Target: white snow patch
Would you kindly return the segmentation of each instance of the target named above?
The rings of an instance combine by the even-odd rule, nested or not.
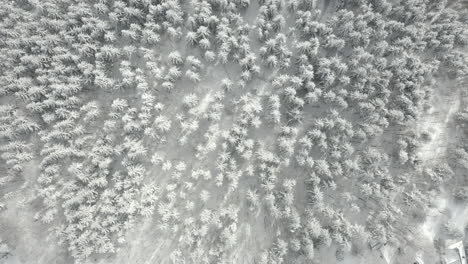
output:
[[[428,112],[426,116],[422,118],[418,125],[418,131],[426,131],[430,133],[430,141],[421,146],[418,152],[418,157],[424,162],[435,160],[443,155],[447,147],[448,136],[446,132],[448,128],[448,124],[452,119],[453,114],[459,109],[460,104],[460,100],[449,100],[452,98],[447,98],[442,102],[437,102],[433,104],[435,108]]]
[[[206,112],[207,109],[210,104],[214,99],[211,94],[211,92],[208,92],[205,96],[200,102],[197,106],[190,111],[192,115],[199,116]]]
[[[448,205],[448,203],[447,198],[443,197],[439,197],[436,201],[435,207],[431,209],[428,213],[428,216],[425,222],[421,225],[420,230],[421,228],[421,234],[426,238],[432,241],[436,238],[437,233],[439,229],[441,218],[441,214],[440,212],[444,210]]]

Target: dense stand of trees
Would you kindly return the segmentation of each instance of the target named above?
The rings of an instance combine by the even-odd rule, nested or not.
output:
[[[85,262],[90,256],[115,252],[124,241],[126,233],[142,216],[155,217],[159,231],[180,236],[181,245],[170,256],[173,262],[226,263],[241,239],[246,217],[262,215],[272,220],[271,244],[256,256],[259,263],[289,263],[291,259],[314,260],[317,248],[335,246],[337,259],[364,250],[367,243],[397,243],[400,235],[396,225],[413,220],[409,217],[416,211],[423,215],[429,203],[430,186],[439,186],[468,168],[468,148],[465,140],[454,149],[455,162],[421,169],[418,153],[423,137],[408,130],[420,118],[440,76],[458,80],[466,77],[468,66],[463,48],[468,44],[468,29],[462,1],[411,0],[407,1],[367,0],[340,1],[324,14],[316,0],[261,0],[253,18],[248,11],[250,0],[169,0],[29,1],[5,2],[0,10],[0,126],[1,188],[21,178],[29,161],[37,159],[40,172],[35,186],[43,205],[35,217],[55,231],[77,262]],[[401,135],[393,135],[394,150],[371,146],[375,140],[389,134],[391,130],[403,131]],[[461,134],[466,137],[468,114],[466,108],[455,115]],[[234,74],[214,81],[206,79],[219,67]],[[456,199],[467,202],[466,190],[462,187],[454,192]],[[354,214],[370,215],[367,221],[355,222],[347,217]],[[427,182],[413,180],[423,174]],[[210,84],[210,92],[203,89],[205,82]],[[223,193],[226,198],[218,200],[218,193]],[[177,97],[174,102],[166,101],[171,96]],[[402,168],[408,173],[401,177]]]

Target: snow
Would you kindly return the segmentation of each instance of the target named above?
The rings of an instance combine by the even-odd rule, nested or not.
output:
[[[436,203],[435,207],[430,209],[429,213],[428,211],[428,216],[425,222],[421,225],[420,229],[423,236],[430,241],[433,241],[436,237],[441,224],[441,212],[442,212],[447,208],[448,204],[447,198],[443,197],[437,197],[439,198],[435,199]]]
[[[0,264],[23,264],[23,263],[19,261],[19,260],[16,256],[12,255],[10,255],[0,259]]]
[[[417,131],[427,131],[430,135],[430,141],[422,145],[418,153],[419,158],[426,164],[436,161],[447,151],[448,143],[454,140],[451,136],[450,130],[450,126],[452,126],[453,115],[460,109],[460,99],[457,92],[453,91],[450,93],[444,92],[441,87],[434,96],[430,104],[432,107],[427,113],[420,117],[417,126]]]
[[[212,96],[212,95],[211,91],[207,93],[197,106],[197,107],[191,110],[190,112],[196,116],[199,116],[206,112],[210,104],[214,99]]]

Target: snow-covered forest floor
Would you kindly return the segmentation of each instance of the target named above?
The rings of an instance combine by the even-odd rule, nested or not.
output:
[[[139,264],[168,263],[299,264],[440,263],[447,241],[465,240],[468,221],[468,48],[468,2],[458,0],[99,0],[0,0],[0,263],[15,264],[52,263]]]

